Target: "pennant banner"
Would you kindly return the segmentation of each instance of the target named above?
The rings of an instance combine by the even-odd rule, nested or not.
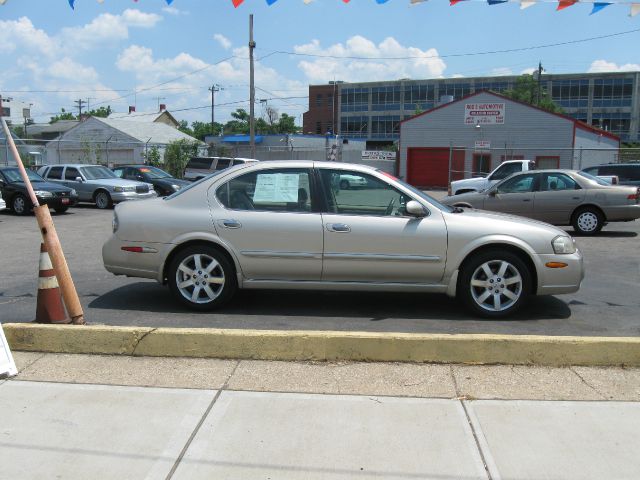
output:
[[[593,4],[592,12],[591,10],[590,15],[592,15],[603,9],[608,6],[612,4],[611,3],[603,2],[597,2]]]
[[[559,11],[569,7],[577,3],[577,0],[560,0],[558,3],[557,9],[555,10]]]

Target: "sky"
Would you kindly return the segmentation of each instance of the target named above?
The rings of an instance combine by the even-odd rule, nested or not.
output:
[[[66,0],[5,0],[0,9],[0,95],[31,104],[34,121],[45,122],[62,109],[77,112],[75,100],[85,100],[91,109],[109,105],[115,112],[126,112],[131,104],[139,111],[156,111],[162,102],[178,120],[210,122],[211,116],[211,85],[220,86],[215,96],[215,121],[226,122],[237,108],[249,109],[249,15],[254,14],[256,115],[262,115],[266,105],[296,117],[296,123],[301,125],[302,113],[308,109],[308,86],[338,80],[348,82],[503,75],[529,73],[541,62],[547,73],[577,73],[603,71],[640,70],[640,16],[629,17],[629,5],[614,4],[591,16],[592,5],[584,3],[556,12],[557,3],[542,2],[522,10],[517,2],[490,6],[486,2],[471,0],[450,6],[447,0],[432,0],[411,6],[409,0],[390,0],[381,6],[373,0],[315,0],[306,5],[302,0],[280,0],[270,6],[263,0],[246,0],[236,9],[230,0],[174,0],[169,7],[165,0],[76,0],[73,11]]]

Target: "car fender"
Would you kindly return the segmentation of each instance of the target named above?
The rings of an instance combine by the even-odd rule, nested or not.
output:
[[[451,282],[454,278],[457,279],[457,273],[465,259],[474,251],[480,248],[495,245],[509,245],[517,248],[526,253],[531,260],[536,270],[535,272],[531,272],[538,279],[542,266],[539,256],[531,246],[526,242],[514,236],[501,234],[491,234],[473,240],[467,244],[454,256],[447,258],[447,262],[446,271],[449,278],[449,286],[447,292],[450,296],[455,296],[455,285],[452,290]]]
[[[216,244],[225,250],[231,257],[235,265],[238,281],[238,285],[241,286],[243,277],[240,263],[239,263],[237,254],[232,247],[215,233],[204,231],[194,231],[185,233],[178,236],[170,242],[171,248],[167,248],[162,259],[160,268],[158,281],[163,284],[167,260],[172,253],[186,243],[195,242],[203,242]]]

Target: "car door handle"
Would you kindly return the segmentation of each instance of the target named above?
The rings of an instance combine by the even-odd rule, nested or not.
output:
[[[218,226],[219,225],[224,228],[237,229],[242,227],[241,223],[234,219],[223,219],[218,222]]]
[[[341,223],[336,223],[332,224],[327,224],[327,228],[329,231],[341,233],[347,233],[351,231],[351,229],[348,225]]]
[[[580,197],[572,197],[573,200],[580,200]]]

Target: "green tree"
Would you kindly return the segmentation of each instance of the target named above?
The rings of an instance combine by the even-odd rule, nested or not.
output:
[[[231,113],[233,119],[227,122],[224,127],[224,134],[245,134],[249,133],[249,114],[246,110],[242,109],[237,109],[236,111]]]
[[[200,144],[198,141],[191,141],[184,139],[172,142],[167,146],[164,157],[164,165],[166,170],[176,178],[183,178],[184,170],[190,158],[198,155]]]
[[[300,130],[295,126],[295,117],[289,115],[285,113],[282,113],[276,125],[276,133],[296,133]]]
[[[504,91],[503,95],[518,101],[528,103],[549,111],[556,113],[563,113],[563,109],[553,102],[547,91],[542,86],[540,93],[538,90],[538,82],[532,75],[526,74],[517,78],[516,83],[513,89]],[[540,98],[539,105],[538,102],[538,92]]]
[[[152,145],[147,152],[142,153],[145,159],[145,163],[152,166],[159,167],[161,158],[160,151],[157,145]]]
[[[88,112],[89,117],[90,116],[104,118],[108,117],[112,112],[112,110],[110,106],[105,107],[103,106],[96,109],[92,110]]]
[[[76,116],[75,116],[70,112],[66,112],[64,108],[61,108],[61,113],[53,117],[51,117],[50,124],[56,123],[57,121],[64,120],[76,120]]]
[[[193,136],[193,131],[189,126],[188,122],[185,120],[181,120],[178,124],[178,130],[188,135]]]

